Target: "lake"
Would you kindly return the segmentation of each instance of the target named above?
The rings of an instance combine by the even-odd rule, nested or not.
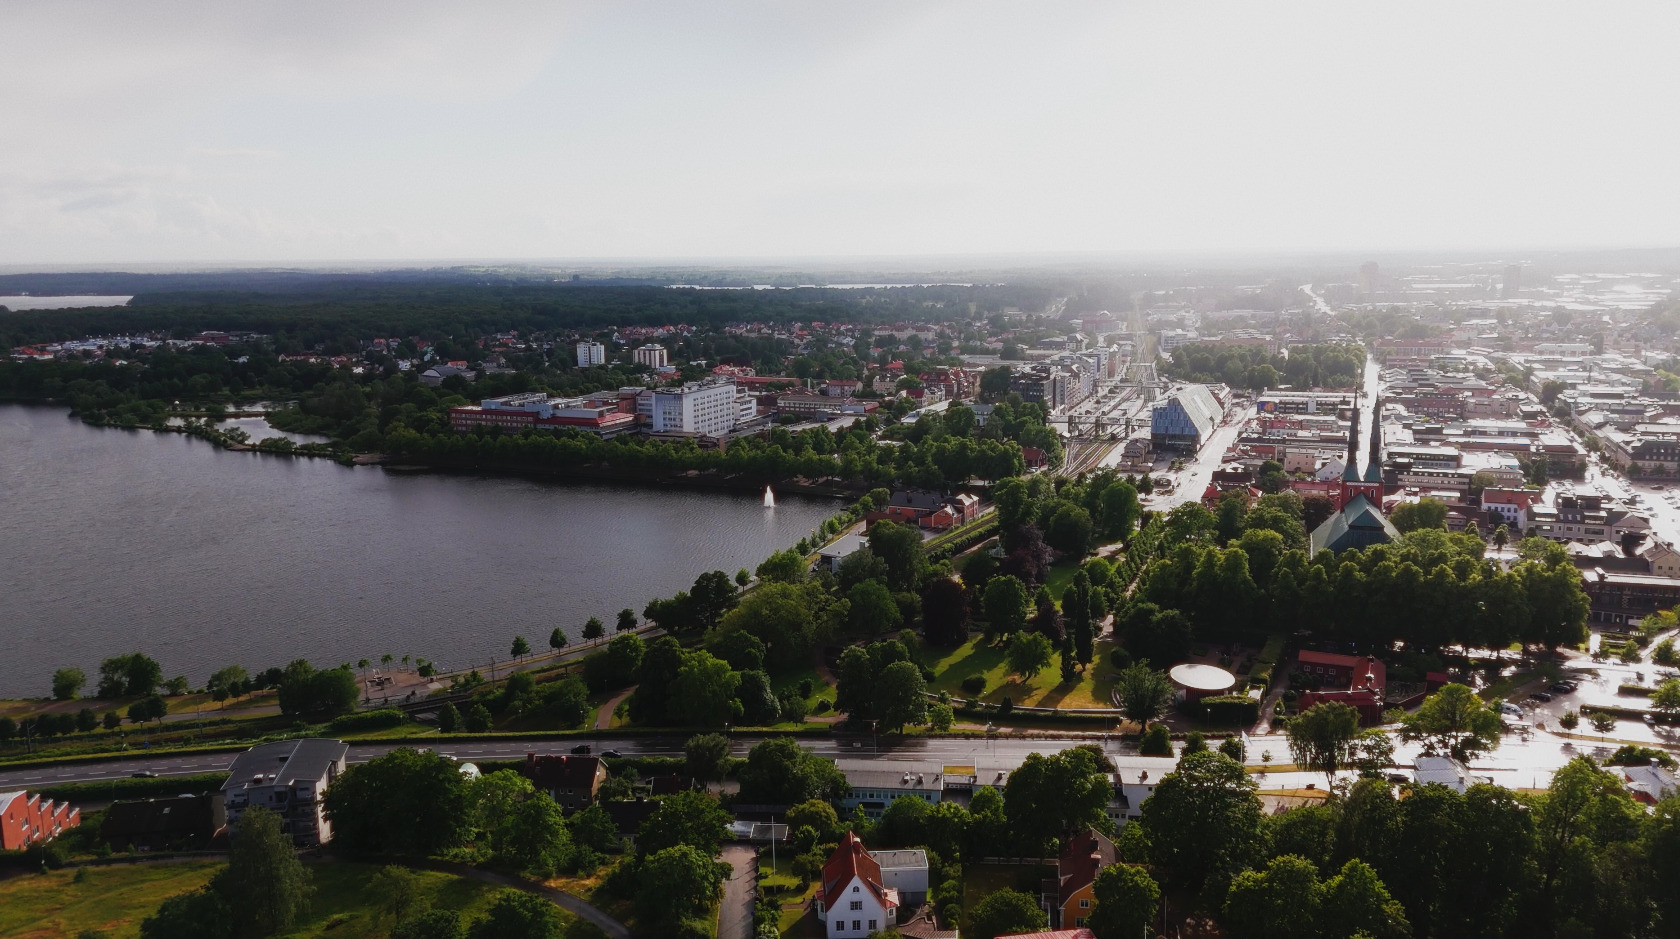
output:
[[[319,665],[410,653],[452,668],[505,659],[516,633],[540,650],[556,625],[576,641],[588,616],[599,616],[611,630],[617,611],[686,589],[705,570],[751,568],[770,554],[795,543],[843,503],[779,492],[775,509],[762,508],[761,495],[499,477],[396,473],[321,460],[230,452],[182,435],[89,427],[56,408],[0,404],[0,616],[7,651],[0,658],[0,696],[45,695],[53,669],[76,665],[93,677],[102,658],[136,649],[157,658],[167,675],[185,674],[196,684],[220,666],[236,662],[254,670],[304,657]]]

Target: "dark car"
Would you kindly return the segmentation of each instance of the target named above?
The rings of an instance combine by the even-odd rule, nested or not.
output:
[[[1571,682],[1562,681],[1554,683],[1550,687],[1551,691],[1565,694],[1570,693],[1576,690],[1576,686]]]
[[[1551,701],[1553,697],[1550,693],[1543,691],[1530,695],[1530,699],[1545,702]]]
[[[154,771],[148,770],[140,770],[131,774],[131,778],[157,778],[160,774]]]
[[[584,744],[573,747],[570,752],[575,755],[586,755],[591,753],[592,749],[591,745],[585,744]]]
[[[622,754],[615,749],[606,749],[601,754],[603,758],[622,758]]]

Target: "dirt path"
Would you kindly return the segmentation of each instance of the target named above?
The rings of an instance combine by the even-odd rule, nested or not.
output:
[[[594,727],[598,730],[606,730],[610,729],[613,716],[619,704],[626,700],[635,690],[636,686],[631,686],[617,694],[602,704],[599,708]]]

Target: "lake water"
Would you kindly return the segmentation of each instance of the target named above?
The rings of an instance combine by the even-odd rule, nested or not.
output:
[[[126,306],[133,296],[116,296],[96,295],[94,296],[0,296],[0,307],[4,307],[12,311],[49,310],[95,307]]]
[[[56,408],[0,405],[0,696],[44,695],[53,669],[76,665],[93,677],[102,657],[139,649],[159,660],[167,675],[185,674],[196,683],[223,664],[240,663],[253,670],[303,657],[322,666],[388,654],[422,656],[452,667],[505,659],[514,634],[540,649],[556,625],[576,640],[587,617],[599,616],[611,630],[616,611],[685,589],[703,570],[751,568],[771,553],[793,544],[842,506],[838,501],[778,493],[776,509],[763,509],[760,494],[660,489],[499,477],[396,473],[320,460],[228,452],[182,435],[88,427]]]

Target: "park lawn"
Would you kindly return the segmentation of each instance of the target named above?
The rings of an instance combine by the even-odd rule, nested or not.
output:
[[[1107,655],[1117,644],[1110,641],[1098,641],[1093,648],[1093,663],[1071,685],[1060,683],[1059,655],[1052,658],[1052,663],[1028,683],[1009,673],[1004,648],[988,644],[983,637],[976,637],[953,651],[924,645],[921,650],[922,660],[930,665],[935,674],[930,690],[948,692],[957,697],[972,697],[962,687],[963,680],[976,675],[984,676],[987,690],[981,696],[984,701],[996,704],[1008,695],[1014,705],[1056,708],[1109,708],[1115,674]]]
[[[168,897],[202,887],[223,865],[217,862],[191,862],[130,865],[88,869],[84,883],[73,883],[74,870],[65,869],[44,874],[31,874],[0,881],[0,934],[15,939],[73,939],[84,930],[105,930],[114,939],[138,937],[140,921],[153,912]]]
[[[797,693],[797,687],[804,679],[812,682],[812,693],[804,698],[808,715],[815,715],[818,700],[827,700],[832,704],[835,699],[835,689],[826,681],[813,664],[807,664],[802,667],[784,671],[772,676],[771,682],[773,691],[779,696],[784,692]]]
[[[27,875],[0,881],[0,935],[22,939],[73,939],[84,930],[103,930],[113,939],[132,939],[139,935],[140,922],[171,896],[202,888],[224,865],[217,861],[161,862],[86,868],[86,881],[75,884],[73,870],[66,869],[42,875]],[[309,863],[315,889],[307,914],[284,936],[288,939],[384,939],[392,922],[375,910],[367,887],[378,866],[352,863]],[[437,872],[417,872],[426,907],[458,910],[468,919],[486,909],[497,887]]]
[[[1062,595],[1071,586],[1075,575],[1082,567],[1079,563],[1072,561],[1061,561],[1051,565],[1049,569],[1045,585],[1058,609],[1060,609]]]

